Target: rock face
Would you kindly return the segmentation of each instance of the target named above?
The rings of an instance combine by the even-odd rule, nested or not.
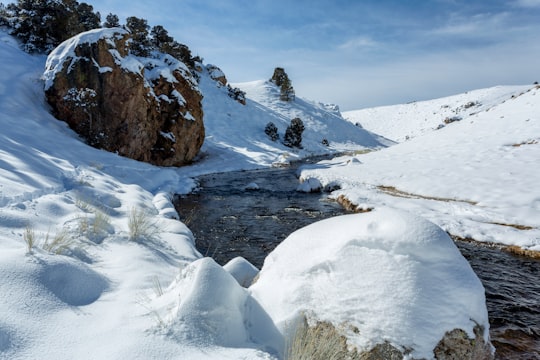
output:
[[[66,122],[91,145],[137,160],[161,166],[179,166],[189,163],[197,154],[204,140],[203,112],[201,102],[202,96],[190,71],[183,63],[168,55],[159,54],[152,58],[140,58],[129,54],[130,33],[122,29],[97,29],[79,35],[63,43],[48,56],[44,77],[46,97],[56,117]]]

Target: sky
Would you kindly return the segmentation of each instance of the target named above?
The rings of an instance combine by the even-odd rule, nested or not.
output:
[[[187,45],[194,54],[222,69],[231,83],[269,79],[277,66],[284,67],[290,78],[298,96],[321,102],[338,104],[342,111],[432,99],[496,85],[522,85],[540,81],[540,68],[537,64],[540,57],[540,0],[332,0],[213,0],[162,0],[157,3],[139,0],[126,1],[118,0],[88,0],[104,18],[107,13],[117,14],[123,23],[128,16],[137,16],[148,20],[149,25],[163,25],[176,40]]]

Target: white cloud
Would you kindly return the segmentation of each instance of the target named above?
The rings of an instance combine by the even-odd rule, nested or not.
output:
[[[379,44],[378,43],[372,39],[368,37],[363,36],[359,36],[351,39],[340,45],[339,46],[340,49],[345,50],[353,50],[366,48],[371,47],[375,47]]]
[[[447,52],[429,55],[402,57],[394,61],[371,65],[359,64],[355,66],[339,64],[329,69],[323,74],[310,79],[307,77],[295,80],[295,88],[299,96],[320,101],[337,103],[343,111],[382,105],[390,105],[430,99],[457,94],[471,90],[499,85],[526,85],[540,80],[536,60],[540,55],[540,45],[532,37],[511,43],[499,44],[488,47],[462,50],[448,49]]]
[[[516,0],[515,3],[515,5],[519,7],[532,8],[540,8],[540,0]]]
[[[507,30],[504,24],[508,21],[509,14],[505,12],[493,14],[488,13],[478,14],[472,16],[466,17],[455,14],[451,16],[447,24],[438,28],[433,31],[433,35],[463,36],[479,38],[487,36],[490,37],[496,36],[502,32]]]

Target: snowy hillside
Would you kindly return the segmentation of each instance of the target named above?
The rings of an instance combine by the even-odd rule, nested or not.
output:
[[[191,166],[180,168],[161,168],[138,162],[87,146],[66,124],[53,118],[44,100],[42,76],[46,58],[42,56],[31,56],[21,51],[13,39],[0,30],[0,56],[3,65],[0,78],[0,274],[0,359],[147,359],[151,358],[228,359],[270,359],[280,352],[281,339],[262,310],[248,314],[234,309],[255,306],[247,291],[230,281],[231,277],[221,267],[207,259],[201,262],[190,230],[180,222],[170,199],[173,193],[187,193],[196,186],[192,178],[200,174],[269,166],[277,160],[285,161],[312,154],[383,146],[366,132],[332,114],[301,100],[290,106],[299,108],[306,116],[306,125],[304,150],[294,150],[273,142],[264,133],[264,125],[273,120],[282,132],[289,116],[251,100],[244,106],[229,98],[225,89],[202,73],[200,87],[205,96],[203,101],[207,138],[199,161]],[[225,313],[233,323],[242,327],[249,322],[255,329],[240,329],[229,337],[205,327],[211,322],[222,322]],[[167,292],[173,302],[189,292],[192,300],[174,306],[159,297],[175,279],[181,284]],[[193,314],[192,310],[207,314],[208,323],[199,322],[200,317],[193,317],[189,327],[185,328],[182,314]],[[208,277],[208,273],[230,297],[222,298],[215,286],[203,287]],[[321,145],[322,137],[328,137],[330,148]],[[206,310],[202,308],[201,296],[207,299]],[[326,118],[332,130],[323,128]],[[223,304],[210,299],[223,299]]]
[[[293,160],[313,155],[383,147],[391,143],[379,137],[356,127],[331,110],[299,98],[291,102],[279,101],[279,89],[268,82],[260,81],[243,84],[233,84],[247,93],[247,104],[243,105],[231,99],[227,94],[227,88],[203,74],[199,85],[204,96],[203,100],[204,118],[207,136],[201,152],[205,166],[219,167],[228,170],[250,167],[268,166],[276,162]],[[302,136],[303,149],[289,148],[281,143],[286,129],[293,117],[300,117],[304,123],[305,130]],[[272,121],[278,129],[280,140],[274,142],[264,133],[265,126]],[[322,145],[323,139],[328,140],[329,146]],[[194,164],[196,169],[200,164]]]
[[[342,195],[362,208],[375,208],[384,205],[413,212],[433,221],[451,234],[464,238],[509,245],[517,245],[526,249],[540,251],[540,175],[538,164],[540,157],[540,86],[530,86],[487,89],[449,98],[414,104],[368,110],[363,113],[377,114],[382,123],[395,125],[385,135],[402,140],[406,134],[416,135],[412,139],[380,151],[354,157],[346,157],[325,163],[323,169],[305,169],[302,174],[303,179],[316,178],[323,184],[340,185],[342,189],[334,193],[335,198]],[[482,104],[457,113],[464,118],[434,132],[418,124],[431,123],[430,127],[441,122],[443,104],[449,104],[448,112],[476,99]],[[414,114],[413,109],[418,109],[419,119]],[[396,117],[403,121],[391,123]]]
[[[476,114],[490,109],[527,91],[532,86],[499,86],[490,88],[471,91],[461,94],[428,101],[415,102],[404,104],[387,106],[344,112],[343,116],[349,121],[355,124],[359,124],[365,129],[397,142],[401,142],[440,128],[456,121],[462,121]]]

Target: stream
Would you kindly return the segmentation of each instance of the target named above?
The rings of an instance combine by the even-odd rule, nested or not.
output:
[[[242,256],[260,269],[266,255],[291,233],[300,228],[323,219],[347,213],[340,205],[327,199],[326,194],[309,194],[297,192],[298,181],[295,175],[297,166],[283,169],[270,169],[213,174],[200,177],[198,191],[176,199],[175,204],[182,219],[194,233],[198,250],[204,255],[212,257],[222,265],[236,256]],[[459,241],[455,243],[484,285],[491,328],[491,340],[496,349],[496,359],[515,360],[540,360],[540,261],[509,254],[493,247]],[[248,184],[258,184],[258,190],[245,189]]]

